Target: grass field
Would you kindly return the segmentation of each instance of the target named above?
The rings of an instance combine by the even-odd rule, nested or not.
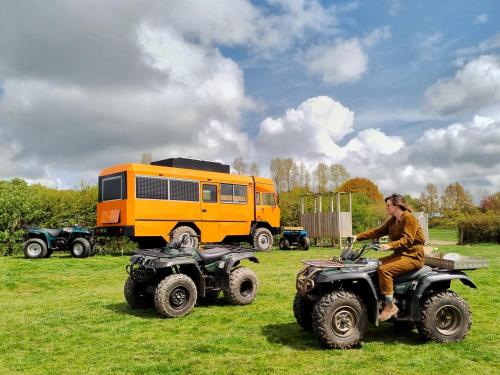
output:
[[[309,332],[303,332],[295,322],[291,307],[294,292],[294,276],[301,266],[298,260],[306,258],[325,258],[338,254],[338,250],[313,248],[308,252],[286,252],[277,250],[259,255],[261,264],[251,264],[261,283],[260,291],[253,305],[241,307],[227,306],[221,299],[215,306],[197,306],[191,314],[181,319],[163,319],[152,310],[131,310],[125,303],[122,292],[128,256],[98,256],[87,259],[74,259],[62,254],[49,259],[29,261],[19,257],[0,257],[0,374],[7,374],[210,374],[324,374],[328,373],[365,374],[499,374],[500,339],[498,254],[500,246],[483,244],[475,246],[441,246],[440,250],[487,257],[491,267],[469,273],[480,289],[473,290],[456,281],[451,287],[468,300],[473,312],[472,330],[464,342],[446,345],[420,341],[416,331],[398,333],[389,322],[378,328],[370,327],[361,348],[347,351],[322,349]]]
[[[429,231],[429,235],[432,243],[432,240],[447,241],[457,241],[458,239],[457,229],[436,229],[430,228]]]

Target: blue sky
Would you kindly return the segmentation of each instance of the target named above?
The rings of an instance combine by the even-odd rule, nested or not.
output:
[[[269,175],[269,161],[274,157],[289,157],[304,163],[312,174],[318,162],[344,164],[353,176],[370,177],[386,193],[400,191],[418,195],[429,182],[442,188],[451,182],[460,181],[478,199],[482,194],[500,190],[500,87],[500,7],[497,1],[374,1],[258,0],[150,1],[145,5],[132,0],[118,2],[74,1],[70,9],[64,0],[54,0],[49,8],[44,1],[0,1],[0,178],[20,177],[60,188],[78,185],[81,179],[94,183],[100,169],[118,163],[139,161],[142,153],[151,153],[154,159],[179,156],[231,162],[236,156],[258,163],[262,175]]]

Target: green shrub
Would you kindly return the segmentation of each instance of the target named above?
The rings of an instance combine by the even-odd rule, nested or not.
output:
[[[487,214],[479,214],[472,216],[468,216],[458,222],[459,243],[463,244],[467,243],[490,242],[495,242],[500,243],[500,217]]]

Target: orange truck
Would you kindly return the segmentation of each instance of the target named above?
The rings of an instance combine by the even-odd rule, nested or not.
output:
[[[267,251],[273,246],[273,235],[279,234],[280,220],[280,210],[277,204],[278,197],[271,179],[261,177],[230,174],[229,166],[220,163],[181,158],[172,158],[146,164],[131,163],[117,165],[101,170],[98,181],[97,226],[94,233],[99,236],[126,236],[137,242],[141,248],[160,247],[173,240],[180,241],[190,246],[197,247],[199,239],[202,243],[237,242],[248,241],[258,250]]]

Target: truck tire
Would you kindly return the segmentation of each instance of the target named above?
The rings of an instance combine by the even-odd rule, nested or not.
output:
[[[183,245],[180,247],[184,247],[197,248],[198,246],[198,238],[196,232],[191,227],[187,226],[179,226],[179,227],[173,230],[171,234],[171,241],[174,242],[179,242],[183,240],[187,237],[189,237],[188,243],[187,245]]]
[[[70,251],[73,257],[78,258],[85,258],[89,256],[91,251],[91,246],[90,242],[86,239],[82,237],[78,237],[80,238],[77,238],[72,242],[70,247]]]
[[[290,249],[290,244],[288,240],[284,237],[281,237],[279,241],[279,246],[281,250],[286,250]]]
[[[46,257],[48,251],[46,243],[41,239],[37,238],[33,238],[26,241],[23,245],[23,251],[26,258],[31,259],[37,259]]]
[[[303,250],[309,250],[310,246],[310,241],[309,237],[301,237],[300,242],[299,240],[300,245]]]
[[[472,324],[472,320],[470,308],[464,299],[454,292],[450,290],[431,293],[422,305],[421,314],[421,321],[416,325],[421,336],[425,339],[429,339],[441,343],[449,343],[462,341],[470,330]]]
[[[325,347],[344,349],[352,348],[360,345],[365,331],[368,319],[366,307],[362,299],[352,292],[344,291],[335,291],[323,296],[315,305],[313,309],[312,322],[313,331]]]
[[[270,230],[266,228],[260,227],[262,228],[258,228],[254,231],[253,238],[253,245],[257,250],[262,251],[270,251],[273,245],[273,236]]]
[[[130,307],[134,309],[138,309],[139,308],[143,309],[148,308],[154,306],[154,300],[153,295],[145,292],[146,285],[148,284],[135,281],[129,276],[125,283],[124,288],[124,295],[126,300]]]
[[[303,297],[298,293],[296,293],[293,303],[293,310],[295,318],[298,323],[303,329],[308,331],[312,331],[312,316],[313,302]]]
[[[258,291],[258,281],[254,272],[248,268],[240,267],[232,271],[229,276],[229,289],[224,291],[224,298],[230,303],[234,305],[247,305],[252,303]]]
[[[154,298],[154,303],[158,313],[168,318],[175,318],[187,315],[193,308],[197,300],[197,288],[191,278],[183,274],[173,274],[163,279],[156,288]]]

